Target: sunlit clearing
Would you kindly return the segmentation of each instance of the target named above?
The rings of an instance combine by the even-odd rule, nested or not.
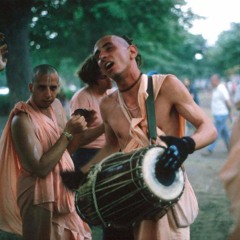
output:
[[[203,55],[199,53],[196,53],[194,57],[195,57],[196,60],[201,60],[203,57]]]
[[[37,22],[38,21],[38,17],[33,17],[32,20],[32,22]]]
[[[56,32],[54,32],[50,34],[49,37],[51,39],[53,39],[58,36],[58,33]]]
[[[41,16],[46,16],[48,13],[49,12],[45,10],[41,12]]]
[[[9,94],[9,88],[7,87],[0,87],[0,95],[5,95]]]

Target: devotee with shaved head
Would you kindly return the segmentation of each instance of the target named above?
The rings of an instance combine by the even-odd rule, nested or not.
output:
[[[108,35],[99,39],[94,46],[94,55],[97,60],[102,72],[117,83],[118,90],[107,96],[101,101],[100,108],[105,130],[106,144],[100,151],[87,165],[82,168],[82,172],[88,172],[92,164],[96,164],[108,156],[116,152],[121,151],[126,153],[149,145],[148,127],[145,104],[148,79],[146,74],[142,73],[139,66],[141,59],[137,46],[133,44],[131,39],[114,35]],[[203,110],[195,103],[189,92],[180,80],[175,76],[171,74],[163,75],[157,74],[152,76],[153,80],[156,118],[157,137],[156,144],[161,145],[166,147],[162,161],[162,169],[165,171],[175,171],[180,168],[188,156],[196,150],[206,146],[215,140],[217,133],[211,119],[207,117]],[[180,212],[174,211],[170,208],[167,213],[161,218],[157,220],[153,219],[144,219],[134,224],[134,226],[126,231],[116,229],[112,227],[105,229],[105,239],[128,239],[155,240],[180,239],[185,240],[190,239],[190,232],[189,227],[196,217],[198,210],[197,201],[185,172],[185,189],[181,198],[188,199],[193,206],[192,213],[190,210],[190,217],[187,213],[190,209],[184,209],[182,216]],[[196,129],[194,133],[190,136],[184,136],[184,128],[185,124],[184,119],[190,122]]]
[[[74,137],[85,129],[87,124],[84,117],[77,115],[71,117],[67,122],[66,115],[60,102],[56,97],[59,89],[59,77],[55,68],[47,64],[35,66],[33,73],[32,82],[28,84],[31,95],[27,102],[21,102],[17,103],[11,112],[9,118],[1,136],[0,153],[0,229],[4,231],[20,235],[26,240],[84,240],[91,239],[91,234],[89,226],[79,217],[75,210],[74,193],[65,188],[61,180],[60,171],[67,170],[73,170],[74,166],[68,149],[74,141]]]

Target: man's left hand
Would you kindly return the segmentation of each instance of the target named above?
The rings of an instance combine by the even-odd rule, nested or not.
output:
[[[162,169],[162,170],[175,171],[179,168],[186,159],[188,155],[189,154],[194,152],[195,148],[195,144],[194,140],[190,137],[176,138],[178,137],[168,136],[160,136],[160,139],[166,143],[168,147],[167,148],[161,157],[160,161],[159,163]]]

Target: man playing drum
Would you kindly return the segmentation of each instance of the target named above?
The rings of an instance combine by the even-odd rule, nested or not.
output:
[[[106,144],[102,149],[90,162],[90,163],[82,168],[82,172],[88,172],[92,164],[95,164],[110,155],[120,150],[123,152],[128,152],[150,145],[147,130],[147,119],[145,106],[147,82],[147,75],[142,73],[138,66],[139,60],[138,48],[128,38],[111,35],[100,38],[95,45],[94,50],[94,54],[103,73],[116,82],[118,90],[103,99],[100,106],[102,117],[104,122],[106,138]],[[189,154],[196,150],[204,147],[214,141],[217,135],[216,130],[211,121],[206,115],[200,107],[196,104],[186,88],[175,75],[153,75],[153,82],[155,101],[155,107],[158,138],[156,144],[167,146],[163,159],[163,169],[173,171],[177,170],[182,164]],[[111,228],[105,230],[105,239],[128,239],[155,240],[190,239],[190,233],[189,226],[191,223],[187,218],[185,226],[178,222],[173,216],[172,211],[168,211],[168,213],[158,220],[144,220],[137,224],[127,232],[121,231]],[[192,135],[183,137],[184,129],[184,119],[192,123],[196,130]],[[181,220],[181,214],[177,218]],[[185,182],[189,183],[186,178]]]

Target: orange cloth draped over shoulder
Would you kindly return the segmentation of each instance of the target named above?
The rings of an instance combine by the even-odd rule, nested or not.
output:
[[[19,102],[11,112],[1,137],[0,148],[0,229],[4,231],[22,235],[22,224],[21,217],[27,209],[30,204],[33,204],[53,212],[52,227],[52,232],[68,230],[72,231],[72,239],[76,240],[91,239],[91,234],[88,225],[79,218],[75,210],[74,197],[74,193],[67,190],[63,185],[61,180],[60,171],[65,170],[75,170],[70,155],[66,149],[62,157],[51,173],[44,178],[39,178],[32,173],[28,172],[21,168],[18,156],[15,150],[11,134],[11,122],[14,115],[20,112],[25,112],[33,126],[37,137],[41,143],[45,152],[57,141],[60,136],[60,132],[56,117],[52,108],[50,109],[52,120],[43,114],[34,105],[34,109],[29,105],[23,102]],[[68,221],[64,221],[64,215]]]
[[[239,189],[240,183],[240,158],[239,160],[240,152],[240,139],[237,140],[231,148],[226,161],[220,170],[219,175],[220,173],[220,178],[223,182],[226,193],[230,201],[230,211],[233,217],[234,223],[234,225],[231,231],[230,235],[229,240],[239,240],[240,234],[240,193]]]
[[[135,227],[134,232],[136,240],[149,240],[147,239],[156,240],[179,239],[190,240],[190,232],[189,227],[181,228],[177,228],[172,215],[171,210],[167,214],[157,221],[151,220],[145,220],[141,221],[139,225]],[[121,108],[129,122],[130,126],[130,131],[129,133],[132,138],[125,148],[122,150],[125,152],[129,152],[141,148],[148,146],[150,144],[149,140],[147,136],[147,116],[146,112],[145,101],[148,96],[147,91],[146,93],[148,78],[144,73],[140,86],[138,96],[138,102],[140,107],[142,118],[131,118],[124,107],[123,100],[119,93],[119,101],[121,105]],[[157,96],[163,83],[166,79],[167,75],[153,75],[154,100]],[[179,115],[178,122],[179,120],[178,132],[178,136],[180,137],[184,136],[185,130],[185,119]],[[162,130],[156,127],[157,133],[158,136],[166,134]],[[156,144],[166,146],[164,142],[163,142],[158,138]],[[190,184],[188,180],[186,173],[185,176],[185,180]]]
[[[119,100],[122,110],[124,114],[128,120],[130,125],[130,131],[129,133],[132,138],[131,140],[125,148],[126,149],[122,149],[125,153],[139,148],[145,147],[149,145],[149,140],[147,136],[147,131],[148,131],[146,107],[145,102],[148,96],[147,89],[148,84],[148,80],[147,75],[143,74],[142,80],[140,86],[138,96],[138,102],[140,107],[142,118],[131,118],[128,113],[124,106],[123,100],[119,92]],[[165,79],[166,79],[167,75],[153,75],[153,80],[154,100],[155,100]],[[180,137],[184,136],[185,130],[185,120],[180,114],[178,117],[179,122],[178,135]],[[165,135],[162,130],[157,127],[156,126],[157,136]],[[158,137],[157,144],[161,145],[166,146],[164,142],[162,142]]]

